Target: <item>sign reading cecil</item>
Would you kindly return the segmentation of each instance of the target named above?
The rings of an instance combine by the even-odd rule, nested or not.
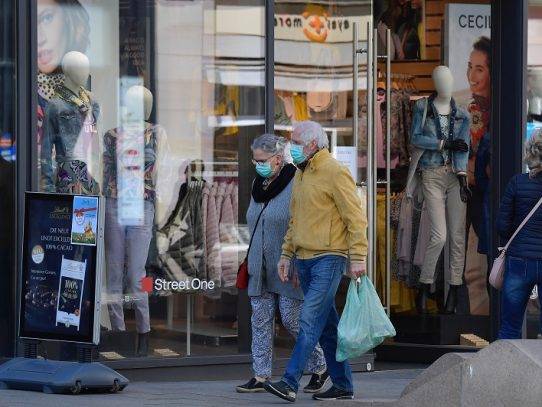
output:
[[[23,266],[21,302],[21,315],[19,325],[19,334],[21,338],[46,339],[97,344],[99,340],[99,291],[101,284],[101,278],[103,241],[103,211],[101,207],[103,203],[99,197],[56,194],[27,193],[25,199],[25,216]]]

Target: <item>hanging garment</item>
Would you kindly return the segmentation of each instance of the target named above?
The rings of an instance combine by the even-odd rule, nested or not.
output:
[[[238,243],[236,226],[234,222],[232,195],[234,186],[233,183],[221,183],[218,190],[217,207],[220,211],[219,232],[220,242],[223,249],[230,245],[228,249],[222,251],[221,255],[222,265],[222,287],[231,287],[235,286],[237,274],[237,267],[238,263],[237,252],[230,247]]]
[[[216,204],[216,198],[218,189],[218,185],[215,181],[211,187],[207,186],[203,192],[207,202],[206,206],[205,229],[205,242],[206,252],[205,256],[206,260],[206,276],[209,281],[214,281],[217,286],[220,287],[222,282],[222,270],[221,251],[219,231],[219,217]]]
[[[239,86],[230,86],[220,85],[215,87],[215,98],[216,98],[214,114],[217,116],[228,116],[234,120],[237,119],[240,106],[240,95]],[[238,134],[238,127],[236,126],[226,127],[218,129],[215,135],[221,135],[232,136]]]
[[[281,97],[275,95],[274,102],[274,118],[275,124],[280,125],[290,125],[291,121],[287,113],[284,101]]]
[[[295,93],[292,98],[294,107],[295,115],[294,113],[295,119],[295,121],[305,121],[309,119],[308,109],[307,104],[305,99],[302,95]]]
[[[203,254],[203,247],[204,229],[202,211],[202,205],[204,181],[190,181],[187,187],[187,191],[175,214],[166,225],[157,232],[159,243],[159,253],[161,261],[167,269],[171,278],[178,281],[198,277],[204,278],[205,262]]]
[[[413,264],[416,266],[423,266],[424,260],[431,235],[431,222],[428,214],[426,205],[424,205],[420,216],[420,222],[418,234],[416,240],[416,248],[413,260]]]
[[[398,272],[398,279],[403,281],[410,272],[411,262],[411,253],[413,229],[413,211],[414,213],[413,201],[405,195],[402,200],[397,235],[397,258],[399,263]]]

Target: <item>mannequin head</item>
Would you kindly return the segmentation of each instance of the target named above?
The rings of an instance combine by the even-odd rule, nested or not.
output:
[[[70,51],[62,58],[62,69],[65,75],[65,85],[73,91],[80,87],[85,87],[87,83],[90,73],[90,62],[86,55],[80,52],[74,51]]]
[[[125,100],[126,114],[126,118],[128,121],[141,120],[147,121],[152,113],[153,105],[153,96],[150,90],[140,85],[137,85],[130,87],[126,93]]]
[[[38,68],[41,73],[49,74],[59,70],[63,56],[70,51],[75,51],[86,52],[89,45],[89,38],[90,26],[88,13],[78,0],[38,0],[37,5],[37,28],[38,48],[37,52],[38,58]]]
[[[443,98],[451,98],[452,96],[454,80],[451,72],[449,68],[445,66],[439,66],[434,69],[432,76],[435,87],[438,97]]]

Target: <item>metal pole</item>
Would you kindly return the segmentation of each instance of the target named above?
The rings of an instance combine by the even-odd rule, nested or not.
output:
[[[354,21],[353,26],[353,50],[352,54],[353,60],[353,144],[356,149],[356,154],[358,149],[359,127],[359,118],[358,85],[359,70],[358,59],[359,46],[358,27],[358,23]]]
[[[367,211],[368,231],[367,235],[368,241],[367,273],[370,279],[374,282],[374,259],[375,255],[374,251],[375,245],[373,229],[374,231],[375,220],[372,202],[373,196],[376,193],[373,181],[373,131],[374,112],[373,97],[373,77],[374,71],[373,66],[374,62],[373,37],[371,23],[367,23],[367,85],[367,173]]]
[[[386,146],[386,304],[388,315],[390,315],[391,307],[391,222],[391,106],[392,102],[391,95],[391,56],[390,52],[391,48],[391,30],[387,29],[386,46],[387,51],[386,60]]]
[[[378,183],[377,164],[376,131],[376,120],[381,120],[380,114],[377,110],[378,84],[378,44],[375,40],[378,36],[378,32],[375,28],[373,31],[373,73],[372,77],[373,81],[372,90],[372,101],[373,125],[371,129],[371,146],[372,144],[371,154],[372,158],[371,163],[372,166],[371,171],[372,176],[373,192],[370,198],[371,200],[371,209],[373,216],[373,222],[371,226],[372,232],[372,239],[374,243],[373,249],[374,253],[372,261],[373,275],[373,281],[375,281],[377,266],[376,262],[377,258],[376,254],[377,240],[377,187]]]
[[[186,352],[187,356],[191,356],[191,333],[192,313],[191,294],[187,294],[186,296],[187,300],[187,311],[186,330],[187,334],[186,343]]]

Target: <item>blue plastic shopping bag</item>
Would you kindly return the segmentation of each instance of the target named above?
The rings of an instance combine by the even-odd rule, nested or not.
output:
[[[350,358],[358,357],[382,343],[385,338],[395,336],[396,332],[383,307],[376,291],[372,283],[367,276],[363,276],[359,282],[352,280],[349,287],[345,306],[338,327],[338,343],[336,353],[336,360],[340,362]]]

